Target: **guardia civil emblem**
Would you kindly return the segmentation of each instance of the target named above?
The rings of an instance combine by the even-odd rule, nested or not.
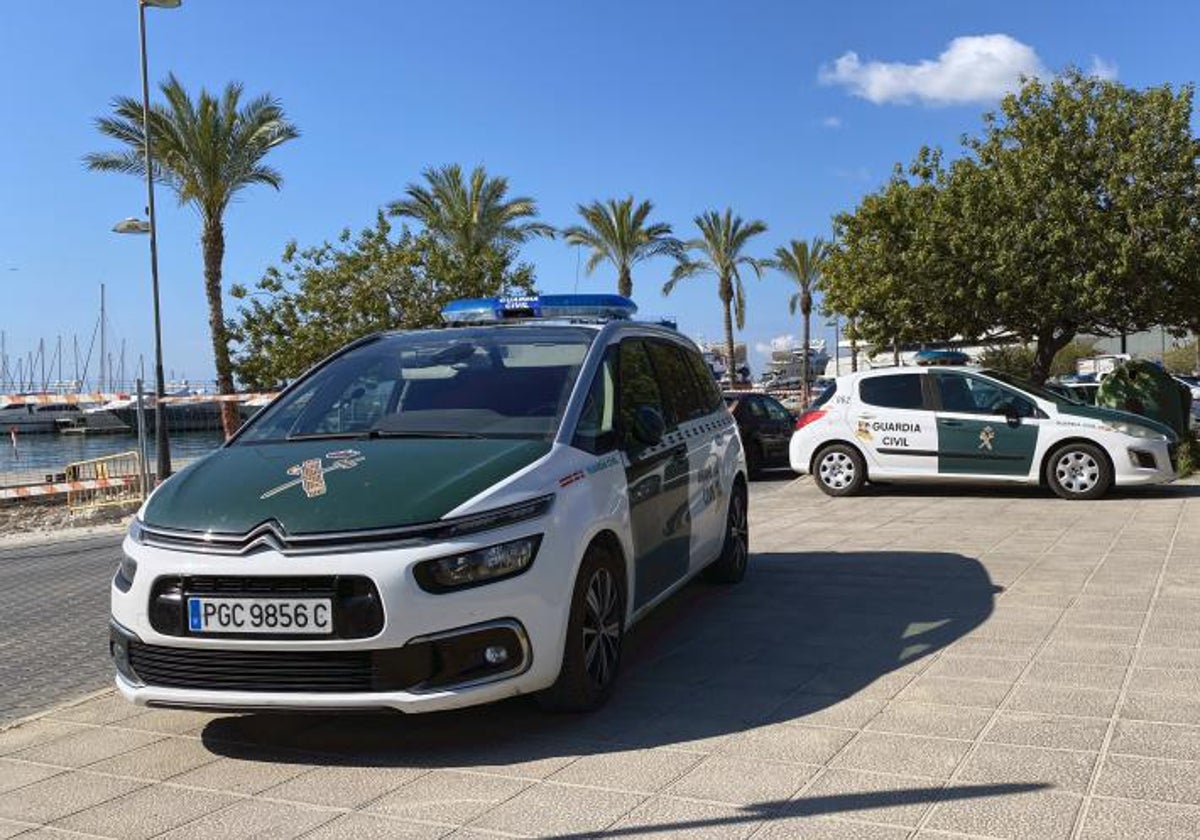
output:
[[[347,449],[327,453],[321,458],[308,459],[298,464],[288,467],[287,474],[296,477],[265,492],[259,498],[265,500],[299,485],[308,499],[326,495],[327,487],[325,477],[328,472],[352,469],[364,461],[364,456],[357,450]]]
[[[980,443],[978,448],[982,450],[993,451],[993,441],[995,437],[995,433],[991,426],[984,426],[979,435]]]

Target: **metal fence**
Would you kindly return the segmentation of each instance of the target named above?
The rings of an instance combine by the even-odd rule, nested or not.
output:
[[[69,464],[66,469],[67,501],[69,509],[73,512],[107,506],[139,503],[143,496],[145,477],[141,456],[136,450],[113,455]]]

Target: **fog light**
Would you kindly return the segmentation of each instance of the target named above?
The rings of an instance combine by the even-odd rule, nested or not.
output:
[[[493,665],[499,665],[507,662],[509,655],[507,648],[500,646],[488,646],[484,652],[484,657],[488,664]]]

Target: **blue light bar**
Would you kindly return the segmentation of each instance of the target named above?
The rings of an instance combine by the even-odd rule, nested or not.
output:
[[[441,312],[443,321],[450,324],[481,323],[534,318],[569,320],[601,320],[630,319],[638,310],[633,300],[617,295],[605,294],[559,294],[555,295],[535,295],[516,297],[499,297],[456,300],[446,305]]]

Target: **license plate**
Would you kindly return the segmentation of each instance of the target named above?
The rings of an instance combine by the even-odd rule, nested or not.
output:
[[[194,633],[291,634],[330,634],[333,630],[331,599],[227,598],[192,597],[188,599],[189,630]]]

